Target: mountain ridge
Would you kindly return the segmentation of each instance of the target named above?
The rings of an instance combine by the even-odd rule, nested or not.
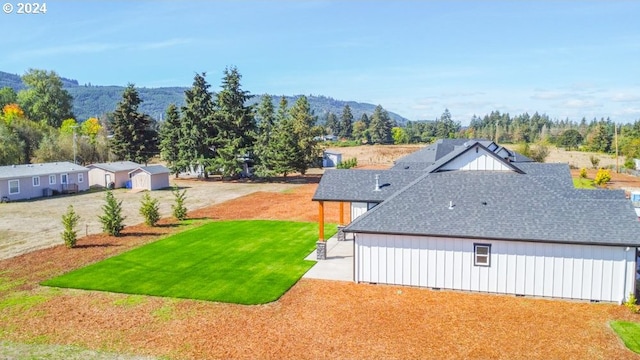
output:
[[[64,89],[68,91],[73,98],[73,111],[78,121],[83,121],[90,117],[97,117],[115,110],[116,105],[121,99],[125,86],[109,85],[94,85],[90,84],[80,85],[77,80],[61,77]],[[184,91],[191,87],[136,87],[142,101],[139,110],[161,121],[169,104],[173,103],[180,107],[184,105]],[[364,112],[369,116],[373,113],[377,105],[361,102],[345,100],[338,100],[322,95],[307,95],[311,109],[318,118],[319,122],[323,122],[330,111],[339,117],[345,105],[349,104],[355,121],[359,120]],[[16,92],[25,88],[19,75],[0,71],[0,87],[12,87]],[[404,124],[409,120],[398,114],[387,110],[390,118],[400,124]],[[263,95],[254,94],[248,102],[249,105],[260,103]],[[302,94],[285,96],[290,107]],[[271,95],[276,109],[282,95]]]

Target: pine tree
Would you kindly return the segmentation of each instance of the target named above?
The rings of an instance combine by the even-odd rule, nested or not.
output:
[[[296,103],[292,107],[289,112],[291,118],[293,123],[293,130],[296,141],[298,145],[298,151],[303,155],[299,158],[295,167],[297,171],[304,175],[307,169],[312,166],[320,155],[320,151],[317,145],[317,141],[314,139],[315,135],[313,131],[313,127],[315,123],[315,119],[312,114],[307,98],[303,95],[297,99]]]
[[[256,158],[256,173],[260,176],[270,176],[272,172],[272,165],[273,153],[270,145],[276,123],[275,112],[271,95],[264,94],[257,109],[258,127],[258,131],[255,146],[254,154]]]
[[[125,218],[122,215],[122,201],[118,202],[115,198],[112,192],[108,190],[106,193],[106,204],[102,206],[102,208],[104,215],[98,217],[101,223],[102,223],[103,231],[108,234],[112,236],[119,236],[121,231],[124,227],[123,222]]]
[[[331,112],[330,111],[327,115],[327,119],[326,121],[325,128],[327,128],[332,135],[339,136],[341,131],[341,125],[336,115]]]
[[[369,128],[370,124],[370,119],[366,113],[363,113],[361,116],[360,121],[362,121],[366,126],[366,128]]]
[[[185,205],[186,197],[186,190],[180,191],[178,187],[174,185],[172,192],[174,196],[174,203],[172,206],[172,214],[177,220],[184,221],[187,217],[187,209]]]
[[[141,206],[138,212],[143,216],[145,220],[145,224],[149,226],[155,226],[160,219],[159,208],[159,204],[158,199],[151,197],[147,191],[144,195],[141,201]]]
[[[390,118],[386,110],[383,109],[381,105],[378,105],[375,110],[371,117],[370,125],[369,130],[371,142],[377,144],[387,144],[392,142],[391,131],[392,127]]]
[[[177,178],[179,173],[184,169],[180,167],[179,146],[181,140],[180,117],[178,110],[175,104],[170,104],[166,111],[166,120],[162,123],[160,131],[160,147],[162,159],[166,161],[168,167]]]
[[[286,98],[283,96],[280,102],[275,125],[273,135],[269,144],[272,157],[270,161],[271,171],[276,174],[282,174],[286,178],[287,175],[299,169],[299,165],[304,162],[304,154],[299,150],[299,146],[297,138],[295,134],[295,127],[292,119],[289,115]]]
[[[69,205],[66,213],[62,217],[63,230],[62,234],[62,238],[65,244],[69,248],[74,248],[77,241],[77,233],[75,229],[79,221],[80,217],[74,210],[73,206]]]
[[[225,69],[222,84],[222,89],[217,95],[218,110],[214,118],[218,136],[215,138],[216,152],[215,164],[217,168],[221,169],[223,176],[234,176],[242,172],[242,164],[239,160],[239,157],[249,156],[253,151],[256,133],[256,125],[252,107],[244,104],[252,97],[248,91],[242,90],[240,82],[241,76],[236,67]]]
[[[353,123],[354,118],[350,108],[348,104],[344,106],[340,121],[340,130],[339,137],[349,139],[352,137]]]
[[[111,150],[119,159],[132,161],[140,163],[146,163],[153,154],[153,136],[150,131],[151,119],[146,115],[138,112],[139,105],[142,101],[139,97],[138,93],[133,84],[129,84],[125,89],[122,96],[122,100],[118,103],[115,111],[113,112],[110,126],[113,136],[110,142]]]
[[[179,160],[176,165],[182,169],[191,169],[195,171],[203,171],[204,178],[208,177],[207,167],[211,164],[214,153],[213,149],[214,145],[213,139],[217,136],[217,129],[214,127],[213,118],[215,110],[212,95],[208,90],[210,85],[205,81],[206,73],[195,75],[193,84],[191,88],[185,91],[185,104],[182,108],[181,114],[180,141],[178,145]]]

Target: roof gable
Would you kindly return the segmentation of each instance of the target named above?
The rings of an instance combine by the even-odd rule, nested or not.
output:
[[[483,145],[479,142],[469,144],[468,142],[464,147],[457,148],[431,166],[427,171],[431,172],[452,171],[510,171],[522,173],[522,171]],[[491,142],[490,146],[496,145]]]

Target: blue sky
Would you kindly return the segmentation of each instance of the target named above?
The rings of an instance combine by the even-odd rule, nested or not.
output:
[[[640,1],[344,1],[90,1],[59,1],[47,1],[47,14],[0,14],[1,53],[0,71],[22,74],[29,68],[54,70],[61,76],[96,85],[123,85],[133,83],[140,87],[190,86],[196,72],[205,72],[213,90],[218,90],[224,67],[235,65],[243,76],[242,86],[253,94],[268,93],[278,95],[310,94],[378,104],[411,120],[437,118],[448,108],[454,119],[466,125],[473,114],[483,115],[495,110],[515,114],[538,111],[554,118],[575,120],[608,117],[617,122],[632,122],[640,119]],[[15,6],[18,0],[3,0]]]

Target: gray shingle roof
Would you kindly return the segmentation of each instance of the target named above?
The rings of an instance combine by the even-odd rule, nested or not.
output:
[[[55,163],[50,163],[28,164],[4,166],[0,166],[0,179],[12,179],[42,175],[59,174],[71,172],[87,171],[88,169],[82,166],[74,164],[70,162],[57,162]]]
[[[425,174],[410,186],[388,198],[383,203],[357,219],[345,229],[350,232],[389,233],[436,236],[574,243],[639,246],[640,223],[630,202],[623,197],[603,196],[601,192],[582,191],[563,186],[552,191],[528,175],[511,172],[461,172],[453,172]],[[449,203],[453,202],[453,209],[449,209]]]
[[[326,170],[314,195],[312,200],[319,201],[349,201],[372,202],[379,202],[386,199],[403,188],[412,181],[425,173],[418,171],[400,171],[378,170],[337,169],[335,170]],[[380,191],[375,191],[375,175],[379,174]]]
[[[89,168],[97,168],[105,170],[110,172],[131,171],[142,166],[143,165],[130,161],[119,161],[121,162],[98,163],[93,164],[86,166]]]
[[[162,165],[153,165],[149,166],[142,166],[128,173],[132,173],[138,170],[140,170],[148,173],[152,175],[157,174],[170,173],[169,169]]]

